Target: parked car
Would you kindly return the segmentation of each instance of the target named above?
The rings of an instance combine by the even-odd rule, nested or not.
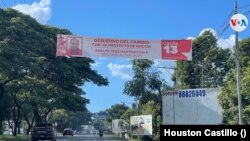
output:
[[[72,128],[65,128],[63,132],[63,136],[68,135],[69,135],[73,136],[74,132],[73,132]]]
[[[31,141],[46,140],[56,141],[56,135],[54,127],[52,123],[39,123],[35,125],[31,131]]]

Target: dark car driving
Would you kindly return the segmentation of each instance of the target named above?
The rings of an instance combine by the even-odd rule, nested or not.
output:
[[[56,141],[56,135],[54,127],[52,123],[39,123],[35,125],[32,130],[31,135],[31,140],[34,141],[43,140],[47,140]]]
[[[65,128],[63,132],[63,136],[68,135],[74,136],[72,135],[74,134],[72,128]]]

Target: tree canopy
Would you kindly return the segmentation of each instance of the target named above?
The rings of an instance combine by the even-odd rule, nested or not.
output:
[[[72,34],[69,30],[40,24],[34,19],[27,15],[18,12],[12,9],[0,9],[0,78],[0,100],[6,99],[7,97],[11,97],[13,101],[12,106],[19,108],[24,114],[22,118],[27,117],[31,120],[32,115],[35,115],[37,121],[39,119],[47,120],[42,117],[46,117],[53,110],[60,108],[71,111],[87,111],[86,106],[85,105],[90,101],[84,97],[85,92],[80,88],[87,82],[93,83],[99,86],[108,85],[108,80],[91,68],[91,64],[95,62],[93,59],[84,57],[80,58],[76,58],[56,57],[56,50],[57,34]],[[19,103],[23,101],[23,105],[20,107]],[[3,106],[6,110],[9,107]]]
[[[250,56],[249,48],[250,46],[250,38],[249,38],[239,42],[240,60],[241,71],[240,80],[240,92],[242,96],[242,107],[243,123],[245,124],[249,124],[250,122],[250,92],[249,94],[250,88]],[[219,95],[219,100],[223,110],[223,122],[226,124],[238,124],[239,119],[238,115],[238,101],[236,85],[236,71],[234,68],[232,72],[228,74],[226,82],[224,87],[222,88],[222,92],[220,96]]]
[[[123,104],[114,104],[116,105],[112,105],[111,108],[110,108],[106,110],[108,114],[108,117],[112,119],[121,119],[121,118],[124,112],[125,113],[129,108],[129,107]]]
[[[230,50],[228,49],[224,49],[218,46],[217,42],[217,38],[214,36],[212,32],[208,30],[209,31],[206,31],[200,36],[193,40],[192,47],[193,57],[192,61],[178,61],[177,64],[177,70],[178,84],[179,88],[193,88],[208,87],[212,87],[223,86],[227,73],[231,70],[232,62],[231,63],[232,58],[232,54]]]

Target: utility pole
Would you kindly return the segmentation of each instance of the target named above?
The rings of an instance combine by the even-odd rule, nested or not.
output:
[[[238,40],[238,31],[235,31],[235,60],[237,72],[237,88],[238,102],[239,118],[239,123],[240,125],[244,124],[242,122],[242,110],[241,101],[240,86],[240,71],[239,56]],[[237,11],[237,0],[235,0],[234,10],[234,14],[235,14],[239,13]]]
[[[203,75],[204,67],[203,69],[204,63],[204,61],[202,61],[202,67],[201,65],[202,69],[202,81],[201,79],[202,83],[202,89],[204,86],[204,78],[203,77],[204,73]]]
[[[175,68],[171,68],[175,70],[175,91],[178,91],[178,83],[177,74],[178,76],[177,67],[177,61],[176,63],[176,67]],[[175,113],[176,115],[175,110],[175,98],[174,100],[175,96],[173,94],[173,124],[175,124]]]
[[[178,78],[177,80],[178,77],[177,64],[176,62],[176,67],[159,67],[158,65],[158,68],[169,69],[173,69],[175,72],[175,79],[174,88],[176,92],[178,89]],[[173,124],[175,124],[175,103],[174,94],[173,97]],[[163,111],[162,112],[162,119],[163,117]],[[162,109],[163,110],[163,106]],[[162,121],[163,123],[163,120]]]

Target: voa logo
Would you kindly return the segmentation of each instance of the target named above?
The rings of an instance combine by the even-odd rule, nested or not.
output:
[[[233,30],[239,32],[240,32],[246,29],[248,24],[248,20],[247,20],[246,16],[245,16],[242,14],[236,14],[232,16],[230,21],[230,25]]]

